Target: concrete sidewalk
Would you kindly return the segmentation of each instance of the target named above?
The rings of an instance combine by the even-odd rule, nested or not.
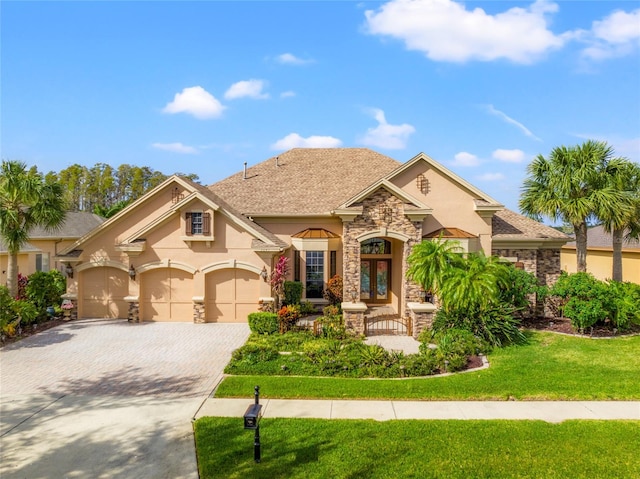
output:
[[[556,423],[572,419],[607,420],[640,420],[640,401],[409,401],[369,400],[296,400],[266,399],[261,401],[263,417],[338,419],[372,419],[381,421],[399,419],[443,420],[449,419],[472,420],[540,420]],[[208,398],[194,417],[197,419],[204,416],[242,417],[247,407],[253,403],[252,399],[232,399]]]

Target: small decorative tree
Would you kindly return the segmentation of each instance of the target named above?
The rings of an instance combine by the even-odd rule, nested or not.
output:
[[[277,262],[270,276],[270,283],[276,296],[275,301],[276,299],[275,311],[279,310],[284,298],[284,285],[288,272],[288,258],[284,255],[279,257]]]

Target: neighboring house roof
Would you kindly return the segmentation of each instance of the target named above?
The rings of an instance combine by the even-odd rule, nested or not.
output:
[[[561,240],[566,241],[570,239],[569,236],[553,228],[526,217],[508,209],[504,209],[495,213],[492,219],[492,239],[497,240]]]
[[[19,252],[20,253],[30,253],[43,251],[40,249],[35,247],[29,243],[25,243],[22,247]],[[0,254],[8,254],[8,248],[5,243],[1,240],[0,241]]]
[[[81,237],[106,220],[99,216],[88,212],[67,212],[65,220],[61,227],[53,231],[47,231],[45,228],[39,227],[34,228],[30,233],[29,237],[32,239],[64,238],[69,239],[76,239]]]
[[[613,239],[611,234],[606,231],[602,225],[591,227],[587,229],[587,244],[588,248],[605,248],[612,249],[613,245]],[[640,249],[640,241],[624,239],[622,244],[623,249]],[[577,242],[573,241],[566,244],[566,246],[575,248]]]
[[[245,180],[243,171],[210,186],[210,190],[230,204],[241,213],[248,216],[270,216],[327,215],[343,203],[400,166],[401,162],[366,148],[296,148],[248,168]]]

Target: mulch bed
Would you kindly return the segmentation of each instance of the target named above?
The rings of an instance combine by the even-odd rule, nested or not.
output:
[[[58,318],[53,318],[53,319],[45,321],[39,324],[29,325],[22,329],[21,334],[10,337],[3,335],[3,339],[0,343],[0,348],[9,344],[11,344],[21,340],[25,338],[39,333],[68,322]]]
[[[566,318],[526,318],[522,320],[522,328],[543,331],[548,331],[579,336],[586,336],[602,338],[631,335],[640,333],[640,325],[636,325],[622,333],[611,327],[600,325],[591,328],[587,328],[582,335],[572,327],[570,320]]]

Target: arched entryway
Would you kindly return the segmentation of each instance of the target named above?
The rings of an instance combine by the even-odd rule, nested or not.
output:
[[[392,301],[392,264],[393,258],[391,241],[383,238],[372,238],[362,242],[360,246],[360,300],[368,304],[390,304]]]

